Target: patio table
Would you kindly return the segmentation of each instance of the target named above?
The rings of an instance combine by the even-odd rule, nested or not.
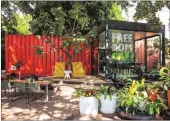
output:
[[[46,100],[48,103],[48,96],[49,98],[48,93],[48,89],[49,81],[36,81],[41,85],[45,85],[46,87]]]
[[[25,83],[25,80],[9,80],[9,82],[20,82]]]
[[[48,89],[49,81],[37,81],[37,83],[39,83],[41,85],[45,85],[46,87],[46,100],[48,103]],[[26,81],[24,80],[10,80],[10,82],[19,82],[26,83]],[[16,88],[15,91],[16,93]],[[30,83],[32,83],[31,81]]]

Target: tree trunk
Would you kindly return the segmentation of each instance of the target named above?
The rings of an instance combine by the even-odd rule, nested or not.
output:
[[[71,70],[71,65],[72,57],[68,57],[68,62],[67,63],[68,69],[66,70]]]
[[[71,66],[72,58],[71,51],[70,53],[71,49],[69,47],[67,50],[63,50],[68,59],[68,61],[66,61],[67,66],[67,70],[71,70]]]
[[[68,63],[67,66],[68,64],[68,69],[66,70],[71,70],[71,64]]]

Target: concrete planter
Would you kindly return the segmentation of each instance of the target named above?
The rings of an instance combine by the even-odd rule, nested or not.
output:
[[[108,95],[106,99],[104,99],[104,95],[101,95],[100,98],[101,103],[101,107],[100,111],[105,114],[110,114],[115,113],[116,109],[117,100],[117,96],[116,95],[112,95],[112,99],[111,101]]]
[[[93,115],[94,116],[98,114],[98,105],[99,103],[97,98],[95,97],[80,97],[79,108],[81,116],[82,115]]]

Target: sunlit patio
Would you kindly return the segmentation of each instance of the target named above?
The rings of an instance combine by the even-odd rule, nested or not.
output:
[[[8,99],[4,96],[4,92],[2,92],[1,100],[2,112],[2,119],[5,120],[37,120],[50,119],[61,120],[66,119],[70,117],[75,114],[79,114],[79,98],[77,98],[73,97],[73,92],[77,89],[83,88],[84,89],[88,89],[90,85],[91,87],[95,87],[101,84],[107,83],[103,80],[94,76],[86,76],[85,78],[81,79],[72,79],[68,80],[60,79],[54,79],[54,83],[50,86],[54,88],[52,88],[48,90],[48,94],[49,98],[48,102],[46,101],[44,96],[44,101],[42,104],[40,100],[33,101],[28,104],[26,104],[26,100],[27,99],[23,98],[13,101],[10,100],[12,99]],[[48,80],[53,78],[51,77],[39,77],[40,80],[44,79]]]
[[[73,86],[58,86],[56,91],[49,90],[49,101],[42,104],[41,103],[40,101],[34,101],[28,104],[24,103],[27,101],[23,98],[22,98],[14,102],[11,102],[11,100],[2,98],[2,119],[7,120],[34,120],[53,119],[59,119],[61,120],[66,118],[75,112],[78,112],[78,99],[72,98],[72,94],[74,90],[75,92],[75,87]]]
[[[1,119],[4,120],[170,120],[170,18],[170,1],[145,1],[137,0],[135,1],[2,1],[1,20],[1,52]]]

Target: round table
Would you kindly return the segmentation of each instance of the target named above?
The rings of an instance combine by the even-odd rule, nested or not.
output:
[[[64,72],[65,74],[64,79],[69,79],[70,78],[71,70],[65,70]]]

